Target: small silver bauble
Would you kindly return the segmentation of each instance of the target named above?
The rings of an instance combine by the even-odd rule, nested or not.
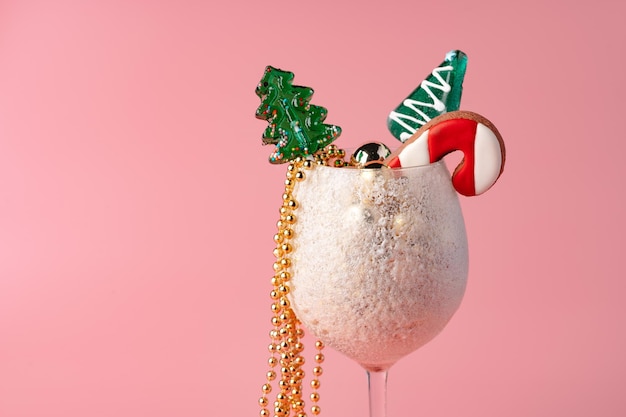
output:
[[[357,167],[362,168],[379,168],[383,166],[383,162],[391,153],[390,149],[384,144],[377,142],[371,142],[363,145],[356,149],[356,150],[351,157],[351,163]]]

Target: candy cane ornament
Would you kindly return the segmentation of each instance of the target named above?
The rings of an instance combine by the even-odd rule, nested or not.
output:
[[[436,117],[425,124],[416,132],[398,149],[386,159],[385,164],[391,168],[397,168],[424,165],[441,160],[444,156],[454,151],[461,151],[465,156],[452,175],[452,182],[455,189],[461,194],[468,196],[473,196],[481,194],[488,190],[497,180],[503,171],[505,160],[505,147],[501,136],[493,124],[483,116],[469,111],[452,111]]]

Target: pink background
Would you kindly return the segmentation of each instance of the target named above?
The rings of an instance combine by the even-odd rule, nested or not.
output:
[[[506,172],[494,188],[481,197],[462,200],[469,236],[471,262],[468,292],[457,315],[437,339],[392,367],[389,383],[389,416],[622,416],[626,414],[626,337],[624,329],[626,283],[623,265],[625,144],[624,125],[624,8],[616,1],[436,2],[239,1],[221,3],[182,1],[0,1],[0,417],[258,416],[257,400],[265,374],[270,325],[269,293],[274,230],[285,168],[270,165],[259,137],[267,124],[253,117],[259,102],[253,91],[267,64],[295,72],[296,83],[316,88],[313,103],[329,108],[328,122],[344,127],[338,144],[350,148],[375,139],[395,145],[386,128],[386,115],[441,61],[448,50],[463,49],[469,57],[462,107],[488,116],[505,136],[508,153]],[[321,388],[323,416],[367,415],[365,373],[355,364],[329,349]]]

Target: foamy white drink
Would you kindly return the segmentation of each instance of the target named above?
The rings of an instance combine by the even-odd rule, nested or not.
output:
[[[386,370],[399,359],[428,342],[442,330],[459,306],[465,290],[468,268],[468,252],[465,228],[457,194],[452,186],[447,168],[440,162],[428,166],[398,169],[372,169],[338,168],[319,166],[306,171],[306,178],[295,186],[294,196],[299,204],[294,231],[292,263],[291,298],[294,310],[307,329],[330,346],[357,361],[369,371]]]

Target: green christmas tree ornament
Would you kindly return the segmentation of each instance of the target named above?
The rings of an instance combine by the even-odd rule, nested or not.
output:
[[[269,125],[265,130],[262,136],[263,144],[272,144],[276,147],[269,157],[269,161],[274,164],[284,163],[294,159],[299,156],[305,157],[313,154],[333,142],[341,133],[340,127],[323,123],[327,115],[327,110],[323,107],[309,104],[314,90],[308,87],[291,85],[295,74],[268,66],[256,89],[256,93],[261,100],[261,104],[256,111],[256,118],[267,121]]]
[[[467,55],[458,49],[447,53],[444,61],[430,73],[410,95],[393,111],[388,115],[388,128],[394,137],[404,142],[423,125],[433,118],[447,112],[459,109],[462,91],[462,86],[467,64]]]

